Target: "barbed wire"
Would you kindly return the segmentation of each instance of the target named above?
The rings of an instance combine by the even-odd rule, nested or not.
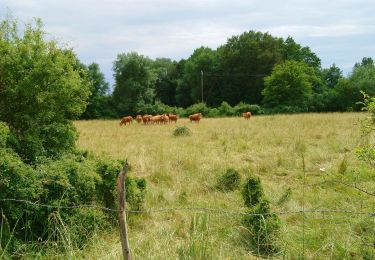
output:
[[[283,211],[267,213],[253,213],[237,211],[225,209],[216,208],[192,207],[176,207],[174,208],[146,209],[144,210],[127,210],[126,213],[148,214],[161,212],[182,211],[186,211],[205,212],[223,214],[230,215],[253,216],[276,215],[300,214],[311,213],[335,213],[340,214],[363,215],[367,215],[375,218],[375,212],[361,212],[349,210],[343,210],[321,209],[302,210],[288,211]],[[42,207],[62,209],[90,208],[95,208],[107,211],[119,212],[120,210],[103,207],[91,204],[86,204],[69,206],[65,205],[53,205],[43,204],[26,200],[20,199],[0,199],[0,201],[5,201],[20,202]]]

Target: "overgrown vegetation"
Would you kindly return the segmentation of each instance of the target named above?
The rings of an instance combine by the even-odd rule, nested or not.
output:
[[[271,255],[279,250],[277,243],[279,234],[280,224],[280,220],[276,214],[272,212],[269,200],[265,197],[260,179],[254,176],[249,176],[245,183],[242,190],[242,194],[246,208],[248,207],[247,213],[250,215],[245,216],[243,220],[244,224],[247,229],[247,233],[245,233],[249,239],[249,245],[252,251],[259,256],[266,255]]]
[[[239,187],[241,183],[241,177],[240,173],[236,170],[232,168],[230,168],[226,170],[225,173],[220,176],[217,181],[216,188],[220,190],[225,192],[229,191],[233,191],[239,188]]]
[[[176,127],[176,128],[173,132],[173,136],[177,137],[180,136],[190,136],[192,134],[190,129],[186,126],[178,126],[180,127]]]
[[[78,134],[72,120],[78,117],[86,109],[86,101],[89,96],[91,84],[88,80],[87,73],[71,49],[62,47],[56,42],[52,40],[47,41],[40,21],[36,19],[35,24],[27,24],[23,33],[18,30],[17,22],[10,20],[0,22],[0,93],[2,97],[0,101],[0,196],[1,225],[0,234],[0,257],[22,257],[31,245],[41,250],[53,247],[58,251],[70,251],[83,247],[86,241],[96,232],[113,224],[114,216],[100,209],[105,206],[115,209],[114,200],[116,196],[115,189],[116,177],[121,168],[121,163],[108,159],[104,160],[77,149],[75,144]],[[141,209],[144,200],[146,184],[144,179],[128,177],[126,181],[128,200],[132,209]],[[80,205],[90,205],[85,208]]]

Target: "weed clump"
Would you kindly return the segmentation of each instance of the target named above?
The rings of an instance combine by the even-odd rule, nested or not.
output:
[[[243,223],[249,232],[246,240],[250,248],[260,256],[270,255],[278,251],[278,247],[276,242],[279,234],[280,225],[281,223],[277,215],[271,211],[269,200],[265,196],[259,179],[254,176],[250,176],[247,180],[243,188],[242,193],[245,204],[248,208],[247,213],[250,215],[246,215],[243,219]]]
[[[260,203],[260,202],[264,196],[264,194],[260,181],[260,179],[254,176],[250,176],[246,181],[243,187],[242,191],[242,195],[244,200],[245,206],[250,208]]]
[[[225,192],[232,191],[233,191],[239,188],[241,181],[241,176],[239,173],[239,172],[232,168],[228,168],[225,173],[221,175],[218,179],[216,186],[217,189]]]
[[[177,127],[174,131],[173,134],[175,137],[182,136],[191,136],[191,130],[186,126],[179,126],[181,127]]]

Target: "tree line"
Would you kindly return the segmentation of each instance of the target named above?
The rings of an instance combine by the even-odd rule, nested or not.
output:
[[[96,118],[107,118],[156,112],[164,110],[185,114],[187,108],[202,103],[199,107],[218,108],[224,104],[233,107],[245,104],[259,106],[262,113],[293,112],[308,112],[355,111],[361,109],[357,102],[361,100],[361,90],[371,95],[375,95],[375,66],[372,58],[364,57],[361,62],[355,64],[351,73],[345,77],[341,69],[334,64],[328,68],[322,68],[320,58],[308,47],[304,47],[294,41],[292,37],[285,38],[275,37],[267,33],[248,31],[240,35],[229,38],[226,43],[214,50],[207,47],[196,48],[189,58],[176,61],[166,58],[160,58],[152,59],[136,52],[122,53],[118,54],[113,64],[114,87],[113,92],[109,94],[109,86],[100,70],[98,64],[94,63],[86,67],[82,65],[87,71],[92,84],[88,107],[81,117],[85,119]],[[212,114],[217,114],[215,110]]]

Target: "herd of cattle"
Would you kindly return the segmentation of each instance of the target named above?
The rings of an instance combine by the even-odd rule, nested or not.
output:
[[[176,123],[179,118],[179,116],[174,114],[168,113],[167,114],[159,115],[151,116],[153,115],[142,115],[144,116],[138,115],[134,119],[138,122],[136,123],[151,124],[165,124],[169,123],[174,122]],[[202,117],[202,113],[198,113],[190,115],[189,114],[189,118],[190,122],[195,122],[199,123]],[[132,116],[124,116],[120,122],[120,126],[129,124],[133,123],[133,119],[134,120]],[[252,116],[251,112],[246,112],[241,115],[246,119],[248,119]]]

